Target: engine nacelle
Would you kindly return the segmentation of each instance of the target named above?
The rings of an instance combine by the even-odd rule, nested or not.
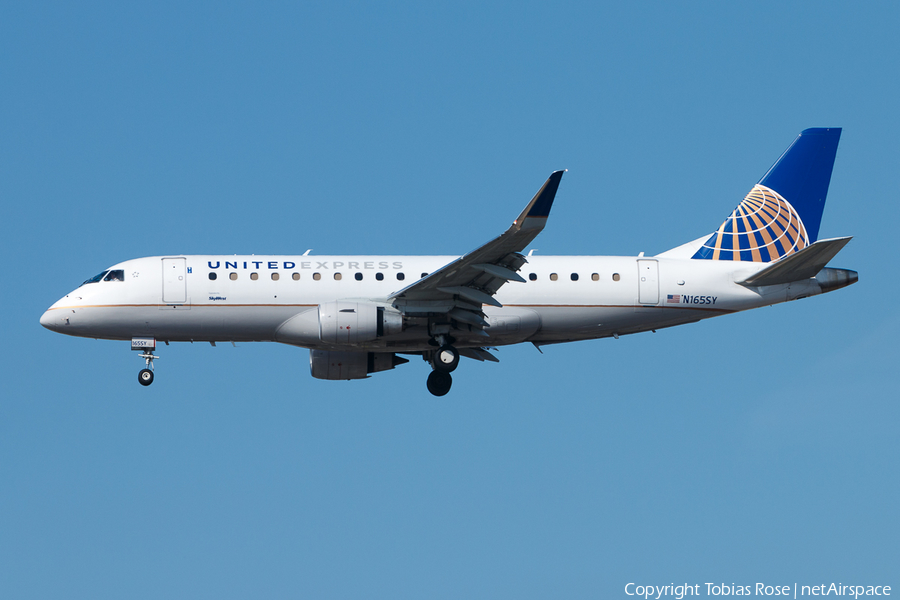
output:
[[[399,333],[402,329],[402,315],[398,312],[371,303],[363,302],[338,301],[321,304],[318,308],[319,334],[321,341],[333,344],[356,344],[373,340],[379,337]]]
[[[319,379],[334,380],[345,380],[366,378],[369,373],[393,369],[397,365],[405,363],[409,360],[396,356],[395,353],[310,350],[310,368],[312,376]]]

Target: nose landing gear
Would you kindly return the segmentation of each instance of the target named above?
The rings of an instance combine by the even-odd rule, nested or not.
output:
[[[153,354],[155,347],[155,339],[151,338],[132,338],[132,350],[143,350],[143,354],[138,355],[145,360],[146,368],[142,369],[138,375],[138,381],[143,386],[148,386],[153,383],[154,378],[153,365],[153,360],[161,358]]]
[[[153,383],[154,378],[153,365],[153,360],[161,357],[154,355],[152,350],[147,350],[139,356],[144,359],[148,368],[145,368],[140,371],[138,377],[139,383],[144,386],[148,386]]]

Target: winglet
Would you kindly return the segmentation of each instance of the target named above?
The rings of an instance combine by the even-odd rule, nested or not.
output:
[[[548,179],[519,216],[514,223],[520,228],[524,226],[527,219],[539,219],[543,220],[548,217],[563,174],[566,170],[560,170],[552,173]],[[543,223],[541,223],[538,227],[543,227]]]

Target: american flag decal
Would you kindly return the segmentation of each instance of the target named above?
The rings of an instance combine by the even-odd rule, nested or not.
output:
[[[678,304],[681,300],[681,296],[679,295],[667,295],[667,303],[674,303]]]

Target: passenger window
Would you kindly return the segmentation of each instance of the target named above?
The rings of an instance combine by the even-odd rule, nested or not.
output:
[[[555,273],[551,273],[550,276],[550,280],[553,281],[557,281],[558,279],[558,275]]]
[[[278,281],[280,278],[280,274],[276,272],[273,272],[271,275],[271,279],[274,281]]]
[[[295,273],[292,274],[292,279],[295,280],[295,281],[300,280],[300,274],[295,272]]]
[[[358,281],[362,281],[363,279],[363,275],[361,272],[357,272],[356,274],[355,272],[355,279]]]
[[[258,280],[258,273],[254,272],[250,274],[250,279],[253,280]]]
[[[406,278],[405,277],[404,273],[400,272],[398,272],[397,275],[397,280],[402,281]]]
[[[313,279],[317,281],[321,279],[321,274],[319,273],[314,273],[313,275]]]
[[[104,279],[104,281],[124,281],[124,270],[110,270]]]
[[[384,274],[380,272],[377,272],[375,276],[376,278],[376,280],[381,281],[384,279]]]
[[[578,281],[579,277],[577,273],[572,273],[570,277],[572,281]]]
[[[614,273],[612,276],[613,281],[619,281],[620,279],[620,274],[618,273]]]
[[[230,280],[234,281],[238,279],[238,275],[236,272],[232,272],[229,276]]]
[[[334,274],[334,280],[339,281],[342,279],[342,274],[338,272]]]
[[[209,275],[209,280],[214,281],[217,279],[217,274],[214,272],[210,272]]]
[[[599,274],[597,273],[593,273],[591,277],[592,279],[592,281],[599,281]]]
[[[530,275],[529,273],[529,280],[532,281],[536,281],[538,277],[537,276],[535,273],[531,273]]]

